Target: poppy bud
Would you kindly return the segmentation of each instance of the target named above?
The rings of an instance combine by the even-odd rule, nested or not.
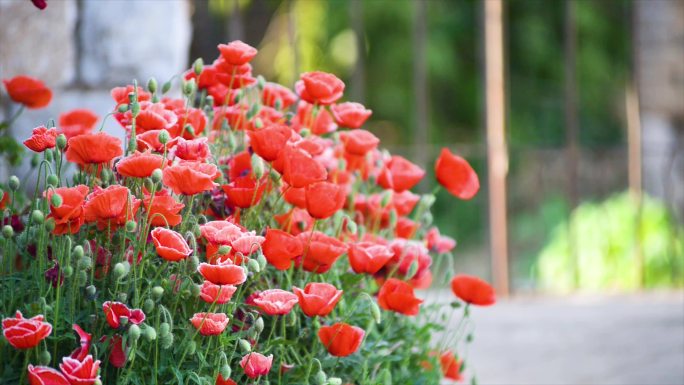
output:
[[[54,218],[48,218],[48,219],[45,223],[45,227],[48,232],[52,232],[55,229],[56,225]]]
[[[158,183],[162,180],[163,174],[162,170],[157,168],[157,169],[154,170],[151,175],[151,178],[154,183]]]
[[[318,359],[314,358],[313,359],[313,366],[312,364],[313,371],[319,372],[322,371],[322,367],[321,363]]]
[[[258,75],[257,78],[257,85],[259,89],[259,90],[263,90],[266,82],[263,76],[262,75]]]
[[[135,102],[131,104],[131,112],[133,117],[135,118],[139,115],[140,111],[140,104],[136,102]]]
[[[243,94],[242,95],[242,90],[238,90],[240,91],[236,92],[233,98],[235,103],[237,103],[241,101]]]
[[[58,208],[62,206],[63,201],[62,197],[58,194],[53,194],[50,199],[52,207]]]
[[[82,257],[78,259],[78,264],[79,268],[84,269],[89,269],[92,265],[92,258],[91,258],[87,256],[82,256]]]
[[[84,255],[84,250],[83,246],[79,245],[78,245],[74,247],[73,251],[74,257],[79,259],[83,257]]]
[[[124,263],[118,262],[120,263],[116,263],[114,267],[112,272],[115,279],[119,279],[124,277],[126,274],[126,270],[123,264]]]
[[[71,266],[67,265],[62,268],[63,276],[66,278],[70,278],[73,274],[73,269]]]
[[[265,172],[264,165],[264,163],[261,157],[255,153],[251,155],[251,163],[252,169],[257,180],[261,179],[263,176]]]
[[[79,287],[82,287],[86,285],[88,281],[88,274],[84,271],[79,271],[77,277],[77,283]]]
[[[164,293],[164,289],[163,288],[159,286],[156,286],[152,288],[151,293],[154,300],[158,300],[162,297]]]
[[[190,289],[192,297],[195,298],[199,297],[201,292],[201,286],[196,284],[193,284]]]
[[[333,377],[328,379],[328,385],[340,385],[342,384],[342,380],[340,378],[336,377]]]
[[[129,108],[127,104],[120,104],[117,110],[119,113],[123,113],[127,112]]]
[[[171,333],[169,333],[164,336],[160,337],[160,340],[162,349],[168,349],[173,345],[174,339],[174,335]]]
[[[146,340],[150,342],[155,340],[157,338],[157,334],[155,329],[153,327],[147,326],[144,331],[144,333],[143,335]]]
[[[346,226],[347,231],[351,233],[352,234],[356,234],[358,230],[358,227],[355,221],[354,221],[347,217]]]
[[[136,229],[136,222],[132,220],[130,220],[126,222],[125,227],[126,232],[134,232]]]
[[[119,293],[117,296],[118,301],[121,302],[126,302],[127,298],[127,294],[125,293]]]
[[[315,380],[315,384],[320,385],[326,385],[327,381],[327,377],[325,373],[322,371],[320,371],[316,373],[314,380]]]
[[[220,371],[221,376],[225,379],[226,378],[230,378],[232,371],[229,365],[225,364],[221,366]]]
[[[218,250],[218,254],[221,255],[228,255],[230,252],[232,248],[229,246],[225,245],[221,245]]]
[[[154,189],[154,183],[151,178],[145,178],[143,182],[144,188],[148,191],[152,191],[150,190]]]
[[[170,136],[167,130],[163,129],[159,132],[158,137],[158,139],[161,144],[164,145],[170,140]]]
[[[40,160],[38,154],[34,154],[31,158],[30,164],[32,168],[35,168],[38,164]]]
[[[213,96],[209,95],[205,98],[206,104],[207,106],[211,106],[213,108],[214,103],[214,99]]]
[[[159,326],[159,333],[160,337],[164,337],[168,334],[170,333],[170,324],[166,322],[162,322]]]
[[[155,78],[154,79],[153,77],[148,80],[147,87],[149,91],[149,92],[154,94],[156,92],[158,85],[158,84]]]
[[[97,292],[97,290],[95,286],[94,285],[90,285],[86,287],[86,293],[89,298],[94,298]]]
[[[391,209],[389,213],[389,227],[393,230],[396,226],[398,218],[397,213],[395,209]]]
[[[183,88],[183,93],[185,96],[189,96],[193,94],[195,90],[196,85],[194,79],[188,79],[190,80],[183,82],[182,90]]]
[[[11,190],[14,191],[18,190],[20,186],[20,181],[18,177],[14,175],[12,175],[9,179],[8,184]]]
[[[235,150],[237,146],[237,144],[235,136],[232,133],[228,135],[227,141],[228,149],[232,151],[231,152]]]
[[[260,105],[258,104],[253,104],[249,109],[247,113],[246,118],[250,120],[256,116],[257,116],[260,110]]]
[[[39,354],[38,359],[40,364],[43,365],[49,365],[51,360],[51,354],[46,350],[44,350]]]
[[[310,136],[311,132],[308,128],[304,128],[298,133],[304,138]]]
[[[382,198],[380,204],[382,208],[384,208],[388,206],[391,202],[392,196],[392,191],[388,190],[385,190],[382,195]]]
[[[169,81],[168,81],[164,83],[162,87],[162,94],[164,94],[168,92],[170,90],[171,86],[171,82]]]
[[[12,227],[9,225],[5,225],[4,227],[3,225],[2,233],[5,238],[10,238],[14,235],[14,231]]]
[[[46,149],[44,152],[45,158],[48,162],[52,162],[54,158],[53,155],[53,151],[50,149]]]
[[[134,342],[137,342],[141,335],[141,330],[139,326],[135,324],[132,324],[129,329],[128,332],[128,339]]]
[[[247,340],[243,339],[239,339],[238,341],[239,347],[242,353],[247,353],[251,352],[251,346],[249,342]]]
[[[98,377],[93,384],[94,385],[103,385],[101,380]]]
[[[63,134],[59,134],[56,138],[55,144],[56,142],[56,147],[60,150],[64,150],[64,149],[67,145],[67,139],[65,135]]]
[[[405,276],[406,279],[410,279],[413,278],[418,271],[419,266],[418,259],[415,259],[411,264]]]
[[[193,65],[193,68],[195,75],[199,76],[201,73],[202,72],[204,63],[202,58],[197,58],[199,59],[196,59]]]
[[[371,314],[374,320],[377,324],[380,324],[382,320],[381,312],[379,307],[377,303],[376,302],[371,300],[370,303],[370,308]]]
[[[264,323],[263,318],[259,317],[255,322],[254,327],[257,332],[260,333],[263,331],[264,327]]]
[[[258,129],[259,129],[263,127],[263,122],[258,116],[254,121],[254,127]]]
[[[259,264],[261,270],[262,270],[266,267],[267,263],[267,260],[263,254],[260,251],[256,259]]]
[[[124,327],[128,324],[129,318],[126,316],[119,316],[119,321],[120,327]]]
[[[148,298],[144,301],[143,306],[143,310],[145,313],[149,313],[153,311],[154,309],[155,304],[153,300],[149,298]]]

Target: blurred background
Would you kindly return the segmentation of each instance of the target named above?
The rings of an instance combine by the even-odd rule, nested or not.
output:
[[[460,202],[440,192],[433,215],[441,230],[459,241],[454,257],[458,271],[476,274],[493,282],[501,298],[514,295],[499,306],[478,312],[484,341],[473,344],[483,383],[583,383],[684,384],[684,169],[684,1],[676,0],[181,0],[48,0],[47,10],[39,11],[27,0],[0,0],[0,79],[25,74],[43,79],[56,93],[50,108],[23,114],[13,132],[1,136],[0,148],[10,161],[1,173],[15,173],[20,161],[11,137],[23,140],[34,126],[75,107],[91,108],[103,116],[111,109],[109,88],[154,76],[162,82],[181,72],[198,56],[208,63],[217,56],[216,45],[238,38],[259,49],[253,72],[291,87],[301,71],[322,70],[336,73],[347,83],[346,100],[361,102],[374,111],[368,126],[392,152],[405,155],[428,170],[443,145],[466,157],[479,173],[483,191],[472,201]],[[4,94],[0,116],[13,112]],[[429,193],[435,180],[430,177],[418,189]],[[122,131],[111,125],[108,129],[120,135]]]

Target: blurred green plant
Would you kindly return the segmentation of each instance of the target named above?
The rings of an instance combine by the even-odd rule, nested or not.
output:
[[[644,195],[641,212],[630,193],[620,193],[600,202],[584,202],[574,210],[569,221],[563,221],[554,228],[548,241],[541,251],[533,270],[538,279],[538,284],[541,288],[553,291],[569,291],[575,288],[592,291],[605,290],[634,290],[642,287],[647,288],[684,287],[684,229],[675,222],[665,205],[656,199]],[[576,249],[578,272],[576,283],[570,241],[573,237]],[[644,262],[642,280],[638,260],[640,252]],[[571,235],[569,225],[575,236]]]

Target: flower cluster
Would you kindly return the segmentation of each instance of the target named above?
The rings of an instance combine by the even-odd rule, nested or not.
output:
[[[245,384],[251,381],[284,384],[318,384],[437,383],[442,378],[461,379],[465,362],[455,354],[461,343],[470,342],[469,305],[487,306],[496,302],[490,285],[475,277],[454,274],[448,268],[456,242],[431,225],[430,209],[436,197],[411,192],[424,178],[427,172],[407,159],[379,148],[380,140],[363,126],[373,112],[357,102],[343,102],[345,83],[330,72],[305,72],[292,90],[254,75],[250,63],[258,50],[239,41],[219,45],[220,56],[209,66],[198,60],[181,78],[182,97],[169,97],[170,81],[161,86],[152,78],[144,88],[135,84],[112,89],[113,109],[109,115],[120,124],[123,140],[97,129],[98,115],[82,108],[61,114],[58,123],[37,127],[24,144],[36,154],[36,195],[22,199],[19,178],[12,177],[2,191],[3,226],[2,279],[2,330],[8,344],[0,345],[1,356],[14,363],[1,374],[3,383],[28,380],[30,384],[159,384],[178,383]],[[443,148],[434,170],[438,182],[454,197],[470,200],[479,190],[478,177],[466,160]],[[441,311],[416,295],[416,290],[442,284],[449,279],[456,299],[447,310],[463,307],[463,318],[455,331],[449,322],[435,320]],[[31,109],[48,105],[53,93],[38,80],[22,76],[3,81],[11,99]]]

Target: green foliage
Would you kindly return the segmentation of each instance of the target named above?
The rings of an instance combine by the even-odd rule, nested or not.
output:
[[[564,221],[555,227],[548,242],[541,252],[536,267],[540,284],[546,289],[557,291],[567,291],[575,287],[574,264],[570,247],[575,244],[579,270],[577,286],[582,289],[593,290],[604,290],[608,289],[627,290],[640,288],[638,256],[640,251],[644,262],[643,285],[648,288],[684,286],[684,229],[675,223],[662,203],[652,198],[644,197],[641,212],[629,193],[621,193],[599,203],[585,202],[572,213],[570,221]]]

